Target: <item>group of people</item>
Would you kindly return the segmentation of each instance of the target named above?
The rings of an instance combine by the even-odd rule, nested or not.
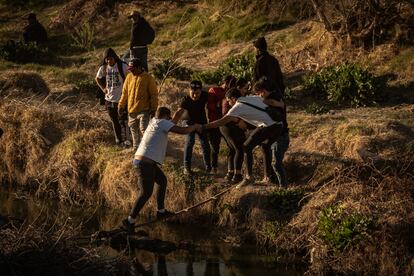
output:
[[[202,82],[196,80],[190,81],[187,95],[183,98],[178,109],[173,114],[168,107],[158,107],[158,94],[156,80],[148,73],[147,56],[148,52],[147,45],[153,35],[149,30],[140,33],[139,28],[140,24],[149,25],[137,11],[130,14],[132,20],[131,39],[128,64],[124,63],[112,49],[107,49],[104,54],[103,61],[96,75],[96,81],[105,95],[106,107],[114,129],[115,143],[120,144],[125,143],[125,129],[130,129],[133,147],[135,151],[133,162],[138,174],[139,195],[128,216],[121,224],[129,231],[133,231],[137,216],[153,192],[154,184],[157,183],[157,218],[169,217],[172,213],[164,207],[167,183],[167,178],[160,167],[165,159],[169,132],[185,135],[183,166],[184,174],[191,176],[193,172],[192,167],[193,148],[197,137],[201,145],[205,172],[216,174],[218,169],[218,159],[221,141],[228,146],[226,180],[240,187],[254,182],[253,171],[253,151],[256,146],[260,146],[263,156],[263,181],[287,187],[287,179],[283,164],[283,158],[289,144],[289,132],[286,117],[286,106],[284,102],[284,85],[282,73],[277,59],[268,53],[266,40],[263,36],[253,42],[256,51],[256,62],[254,70],[254,83],[250,92],[248,82],[244,79],[238,79],[230,75],[225,77],[221,85],[213,87],[204,92]],[[147,39],[140,39],[140,35],[149,35]],[[182,119],[186,124],[179,124]]]
[[[256,49],[256,62],[254,70],[254,83],[250,92],[248,82],[244,79],[238,79],[230,75],[225,77],[221,85],[213,87],[204,92],[201,81],[196,80],[190,81],[188,93],[183,99],[178,110],[173,113],[168,107],[158,107],[158,91],[156,81],[148,72],[148,46],[154,39],[155,31],[137,10],[128,15],[132,20],[130,48],[125,56],[130,61],[126,63],[110,48],[105,50],[102,63],[96,75],[96,81],[105,96],[105,106],[112,123],[116,145],[128,145],[128,130],[132,139],[132,146],[135,151],[133,162],[138,174],[139,195],[128,217],[123,222],[123,226],[129,231],[133,231],[136,218],[141,210],[152,194],[155,182],[159,186],[157,190],[158,219],[172,215],[164,206],[167,183],[167,179],[160,167],[165,158],[169,132],[186,136],[184,149],[183,164],[184,175],[193,175],[192,164],[193,149],[197,136],[201,145],[205,172],[216,174],[218,169],[218,159],[221,141],[227,145],[227,171],[225,178],[228,182],[243,186],[253,183],[253,151],[256,146],[260,146],[263,156],[263,181],[287,187],[287,179],[283,164],[283,157],[289,145],[289,132],[286,116],[286,106],[284,102],[284,85],[282,73],[277,59],[268,53],[266,39],[262,37],[254,41],[253,45]],[[25,40],[32,40],[33,32],[44,41],[48,35],[39,26],[34,14],[29,14],[30,25],[25,32]],[[179,121],[185,119],[185,126],[178,126]]]

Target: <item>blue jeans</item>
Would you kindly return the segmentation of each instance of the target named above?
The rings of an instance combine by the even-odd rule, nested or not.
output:
[[[191,169],[191,164],[193,148],[195,143],[195,137],[196,133],[192,132],[186,136],[186,140],[184,152],[184,167]],[[206,170],[210,170],[211,169],[210,160],[210,148],[208,140],[208,137],[206,132],[200,133],[202,134],[197,133],[202,148],[204,165]]]
[[[286,173],[285,169],[283,165],[283,161],[285,153],[288,149],[290,140],[289,139],[289,133],[287,132],[278,137],[277,140],[271,145],[273,161],[274,159],[273,167],[277,175],[277,177],[279,184],[285,187],[287,187],[287,180]]]

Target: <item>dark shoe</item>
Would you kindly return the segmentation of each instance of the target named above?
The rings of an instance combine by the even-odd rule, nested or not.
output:
[[[229,172],[228,171],[224,178],[226,181],[231,182],[233,178],[234,174],[235,173]]]
[[[135,224],[131,224],[128,220],[129,219],[125,219],[122,222],[122,226],[120,227],[124,230],[129,234],[131,234],[135,232]]]
[[[164,219],[172,216],[176,214],[167,210],[166,210],[162,213],[157,211],[157,219]]]
[[[241,182],[243,179],[243,175],[241,174],[235,174],[233,177],[231,182],[234,184]]]

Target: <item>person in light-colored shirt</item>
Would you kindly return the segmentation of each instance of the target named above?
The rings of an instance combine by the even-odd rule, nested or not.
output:
[[[169,132],[185,135],[195,131],[200,126],[196,124],[185,127],[176,126],[176,120],[171,120],[171,111],[165,107],[159,107],[156,112],[155,117],[151,119],[137,150],[134,157],[133,163],[137,170],[138,176],[138,185],[140,192],[138,197],[128,217],[122,221],[122,227],[130,233],[134,232],[135,224],[135,220],[141,210],[149,199],[152,194],[154,186],[154,181],[159,186],[157,192],[157,203],[158,209],[157,214],[157,218],[165,218],[174,214],[164,208],[164,201],[166,192],[167,178],[159,166],[164,162],[168,141],[168,136]]]
[[[253,184],[252,168],[253,166],[251,158],[247,158],[247,155],[252,153],[253,150],[256,146],[261,145],[263,153],[264,169],[264,178],[269,177],[273,175],[271,163],[271,152],[270,147],[280,134],[281,134],[283,123],[274,121],[264,109],[266,109],[267,105],[263,103],[263,98],[256,96],[241,97],[240,91],[237,89],[231,89],[226,94],[226,99],[232,107],[224,117],[215,121],[201,126],[197,131],[202,131],[205,129],[215,128],[233,122],[239,124],[242,128],[247,123],[257,128],[249,133],[243,147],[246,158],[246,163],[247,171],[243,181],[238,185],[241,186]]]
[[[98,85],[104,94],[105,98],[105,106],[112,123],[115,137],[116,144],[120,144],[126,140],[128,130],[125,121],[122,116],[118,116],[118,104],[121,97],[124,80],[128,72],[128,65],[122,62],[113,49],[109,48],[104,52],[102,65],[99,68],[95,80]]]

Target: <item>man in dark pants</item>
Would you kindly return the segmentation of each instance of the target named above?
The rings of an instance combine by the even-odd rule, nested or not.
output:
[[[47,33],[45,29],[40,23],[37,19],[35,14],[34,13],[30,13],[27,19],[29,23],[24,29],[23,33],[24,43],[35,42],[39,44],[39,43],[43,43],[47,41]]]
[[[259,110],[253,106],[263,109],[267,107],[261,98],[256,96],[241,97],[240,92],[236,89],[231,89],[226,94],[226,98],[232,107],[224,117],[218,120],[201,126],[197,131],[203,131],[204,129],[215,128],[233,122],[238,123],[242,120],[257,128],[249,133],[243,147],[245,155],[250,154],[257,145],[261,145],[264,153],[263,157],[264,161],[264,177],[272,177],[274,174],[271,164],[271,154],[270,147],[281,133],[283,124],[275,121],[264,111]],[[241,186],[251,184],[253,183],[252,168],[252,160],[246,159],[247,173],[244,178],[244,179],[239,185]]]
[[[171,113],[169,109],[165,107],[158,107],[154,118],[152,118],[145,132],[141,142],[135,154],[133,163],[137,170],[138,176],[138,184],[140,192],[138,197],[128,217],[121,222],[123,226],[129,233],[134,232],[135,225],[135,220],[141,210],[152,194],[154,186],[154,182],[158,184],[157,199],[157,218],[164,218],[174,214],[164,209],[164,201],[166,192],[167,178],[159,166],[162,164],[165,158],[168,140],[168,133],[173,132],[179,134],[188,134],[194,131],[200,125],[193,125],[186,127],[175,126],[176,122],[171,120]]]
[[[179,109],[174,116],[174,120],[178,120],[186,113],[188,114],[187,118],[187,124],[190,125],[207,123],[206,106],[208,99],[208,94],[202,90],[202,83],[197,80],[190,81],[189,93],[182,101]],[[184,153],[184,174],[188,175],[192,175],[192,161],[193,149],[195,142],[195,133],[190,133],[186,138]],[[204,165],[207,173],[211,171],[210,147],[207,132],[199,132],[198,136],[202,149]]]
[[[272,91],[278,89],[282,95],[284,95],[285,87],[283,79],[283,75],[278,61],[275,57],[269,54],[267,50],[267,43],[264,37],[260,37],[253,42],[253,44],[256,49],[256,61],[254,71],[254,80],[257,81],[264,76],[272,83]]]
[[[134,11],[127,17],[133,20],[131,29],[130,48],[130,60],[135,58],[141,61],[146,72],[148,72],[148,64],[147,60],[148,56],[148,49],[147,45],[152,43],[155,35],[154,31],[150,25],[142,16],[139,11]]]

